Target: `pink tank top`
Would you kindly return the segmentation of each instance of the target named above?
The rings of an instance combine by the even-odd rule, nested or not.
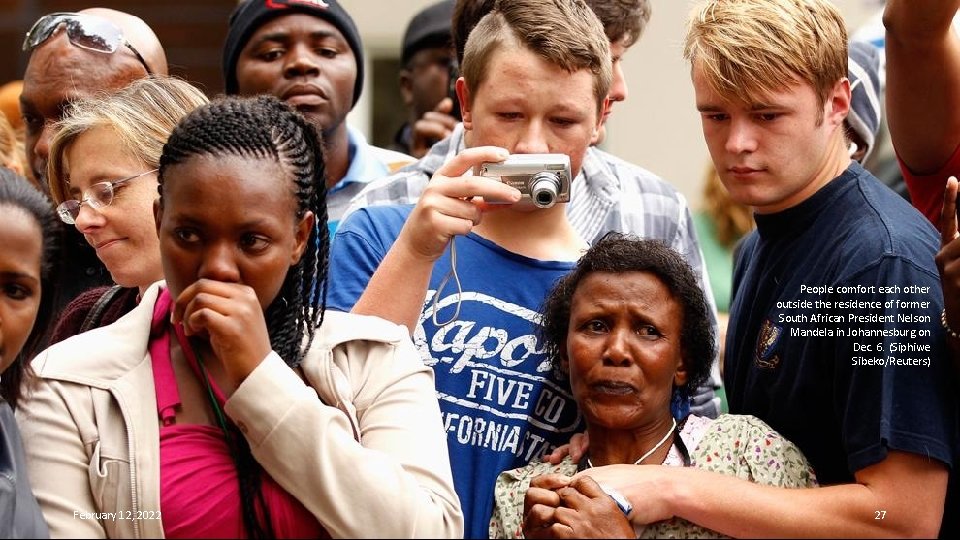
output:
[[[155,307],[149,348],[151,354],[160,420],[160,504],[164,533],[167,538],[245,538],[237,473],[223,431],[217,426],[175,423],[175,410],[180,404],[179,390],[171,362],[169,324],[172,300],[165,288],[161,293]],[[266,472],[261,470],[261,488],[270,513],[273,530],[277,538],[330,538],[322,526],[304,506],[275,482]],[[200,373],[192,353],[186,346],[184,353],[198,377]],[[211,385],[222,408],[226,398],[212,379]]]

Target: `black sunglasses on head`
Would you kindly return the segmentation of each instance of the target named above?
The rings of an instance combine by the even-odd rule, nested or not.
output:
[[[59,12],[46,15],[37,20],[26,35],[22,47],[22,51],[31,51],[51,37],[62,24],[66,25],[67,36],[70,43],[79,48],[110,54],[115,53],[122,44],[131,50],[144,67],[148,75],[153,75],[152,71],[140,52],[124,38],[121,29],[107,19],[92,15],[64,12]]]

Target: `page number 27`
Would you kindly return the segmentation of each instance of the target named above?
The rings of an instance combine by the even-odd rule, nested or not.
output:
[[[875,519],[878,520],[882,520],[885,518],[886,512],[885,510],[879,510],[875,511]]]

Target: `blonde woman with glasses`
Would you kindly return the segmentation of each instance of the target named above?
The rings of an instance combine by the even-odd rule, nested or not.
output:
[[[57,206],[57,213],[64,223],[75,226],[107,268],[116,286],[91,289],[71,302],[61,316],[51,337],[52,344],[89,329],[109,324],[136,306],[143,291],[151,284],[163,278],[152,207],[157,196],[157,170],[163,146],[173,128],[182,117],[208,100],[200,90],[182,80],[164,77],[138,80],[117,93],[73,102],[58,126],[51,142],[47,175],[51,194]]]

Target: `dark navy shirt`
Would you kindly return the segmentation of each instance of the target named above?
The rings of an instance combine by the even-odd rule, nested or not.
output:
[[[939,237],[927,219],[855,162],[847,170],[801,204],[776,214],[756,215],[758,229],[747,238],[736,263],[726,351],[725,384],[731,413],[755,415],[798,445],[813,465],[821,484],[853,482],[855,472],[883,460],[890,449],[919,454],[950,465],[957,445],[957,391],[939,318],[944,302],[934,257],[939,248]]]

